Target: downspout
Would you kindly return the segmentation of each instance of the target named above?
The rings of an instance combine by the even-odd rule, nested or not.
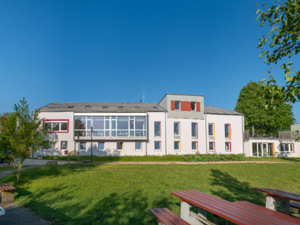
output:
[[[167,114],[165,111],[165,153],[167,156],[167,133],[166,129],[167,125],[166,127],[167,119]]]
[[[148,126],[149,128],[148,123],[149,119],[148,118],[148,111],[147,113],[147,124],[146,122],[147,128],[147,134],[146,147],[146,157],[147,155],[147,148],[148,142],[149,138],[148,140],[149,134]]]
[[[206,154],[208,154],[207,151],[207,140],[208,142],[207,135],[207,121],[206,114],[204,114],[205,122],[205,142]]]
[[[245,145],[244,140],[244,114],[241,119],[242,119],[242,137],[243,151],[243,155],[245,155],[244,148],[244,143]]]

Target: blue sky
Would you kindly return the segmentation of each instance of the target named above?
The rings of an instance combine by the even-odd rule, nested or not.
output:
[[[12,110],[14,104],[24,96],[29,103],[31,110],[41,107],[51,102],[139,102],[144,86],[145,102],[159,102],[166,93],[197,94],[204,95],[205,105],[213,105],[233,110],[241,88],[251,80],[258,81],[268,77],[267,70],[270,67],[257,58],[261,52],[256,48],[259,37],[268,32],[269,28],[261,28],[256,18],[254,1],[249,0],[187,1],[73,1],[12,1],[0,1],[0,74],[1,78],[0,93],[0,113]],[[280,86],[285,84],[283,71],[276,65],[273,71]],[[293,108],[296,119],[300,123],[300,103],[296,103]],[[261,5],[265,2],[272,4],[273,0],[255,0]],[[297,56],[293,61],[299,60]]]

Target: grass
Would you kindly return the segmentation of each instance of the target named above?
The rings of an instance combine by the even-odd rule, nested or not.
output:
[[[2,172],[10,170],[14,170],[14,167],[12,166],[4,168],[0,168],[0,172]],[[27,166],[23,166],[22,168],[29,167]]]
[[[57,224],[112,224],[157,224],[156,220],[148,210],[155,207],[167,207],[179,215],[180,211],[180,200],[169,193],[175,191],[195,189],[233,202],[245,200],[260,205],[265,205],[265,194],[252,190],[252,187],[259,187],[274,188],[300,194],[300,168],[300,164],[295,162],[282,164],[213,164],[191,165],[123,165],[101,164],[77,164],[36,167],[22,172],[22,182],[15,192],[15,199],[19,204],[29,208],[40,216]],[[15,181],[15,176],[11,175],[1,180],[11,184]]]
[[[165,155],[163,156],[100,156],[93,156],[93,161],[96,162],[115,162],[119,161],[136,162],[179,162],[183,159],[181,155]],[[251,157],[251,161],[264,161],[285,162],[300,162],[300,158],[294,158],[288,157],[284,158],[280,157],[274,158],[264,157],[260,158],[256,157]],[[80,156],[79,159],[80,162],[84,160],[90,160],[91,156]],[[55,156],[59,160],[66,161],[68,160],[68,156]],[[78,161],[78,157],[76,156],[70,156],[70,161]],[[53,156],[44,156],[43,159],[49,160],[53,160]],[[250,157],[244,157],[245,160],[248,161]]]

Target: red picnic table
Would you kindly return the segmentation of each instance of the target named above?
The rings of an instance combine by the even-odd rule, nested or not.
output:
[[[193,225],[203,224],[203,222],[199,222],[203,219],[205,220],[207,216],[207,211],[213,213],[214,217],[214,224],[227,224],[227,221],[230,221],[236,224],[259,225],[275,224],[280,225],[300,224],[300,219],[287,215],[283,213],[271,210],[266,208],[246,201],[238,202],[233,203],[201,192],[196,190],[185,190],[187,191],[170,192],[175,196],[181,199],[181,218],[187,222]],[[199,210],[197,214],[190,212],[190,207],[197,206]],[[206,224],[210,224],[209,220]]]
[[[300,202],[300,195],[292,193],[274,189],[264,188],[253,188],[251,189],[266,193],[267,194],[266,203],[266,208],[268,208],[274,210],[275,210],[275,206],[276,202],[280,202],[280,208],[281,208],[288,211],[291,205],[290,200],[294,200],[295,201]],[[293,204],[294,207],[298,208],[299,206],[298,207],[296,206],[300,204]]]

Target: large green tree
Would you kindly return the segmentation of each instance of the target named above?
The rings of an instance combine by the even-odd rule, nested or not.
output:
[[[43,120],[39,118],[39,111],[35,111],[31,114],[27,102],[24,97],[19,103],[15,104],[14,107],[15,112],[8,115],[8,117],[4,120],[0,120],[0,125],[3,131],[0,136],[0,143],[9,143],[8,147],[11,152],[11,162],[14,167],[16,171],[17,183],[19,185],[21,177],[21,172],[24,160],[30,156],[30,154],[37,150],[41,147],[45,147],[49,144],[48,137],[49,132],[43,129],[42,124]]]
[[[245,122],[245,129],[251,130],[253,125],[256,133],[260,134],[271,135],[277,135],[279,130],[289,130],[291,125],[295,122],[294,116],[292,110],[292,105],[284,102],[275,108],[271,106],[266,106],[266,100],[263,94],[263,90],[260,83],[250,81],[246,86],[244,86],[241,90],[236,104],[235,111],[239,112],[244,114]]]
[[[270,30],[268,35],[263,35],[260,39],[258,46],[261,50],[260,59],[263,58],[265,63],[270,64],[276,64],[283,60],[281,67],[284,70],[286,83],[286,87],[278,87],[273,77],[267,81],[262,80],[264,92],[267,95],[268,99],[267,105],[270,105],[270,102],[277,102],[277,105],[284,101],[296,103],[295,102],[300,100],[300,72],[289,59],[300,52],[300,0],[275,0],[273,5],[269,9],[264,9],[265,4],[261,7],[256,3],[255,3],[259,8],[255,11],[258,15],[257,20],[261,20],[260,24],[263,28],[266,24],[270,26]]]

